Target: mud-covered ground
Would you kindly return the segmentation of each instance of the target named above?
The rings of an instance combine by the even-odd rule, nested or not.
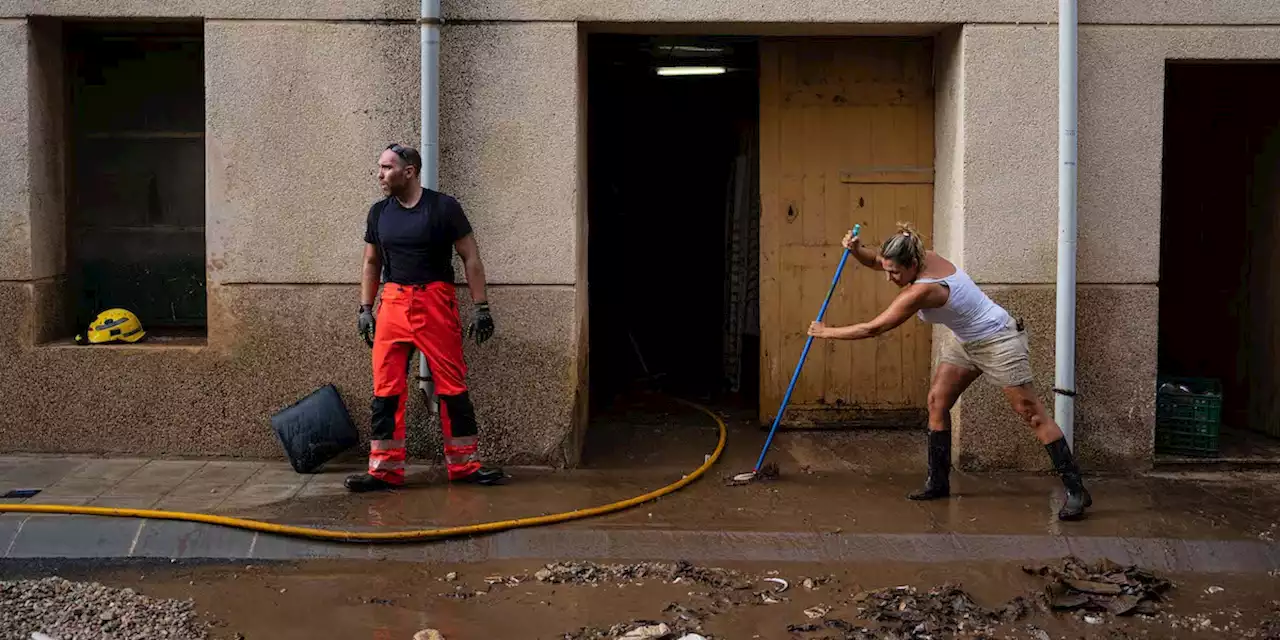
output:
[[[354,638],[410,640],[422,629],[436,629],[447,640],[507,638],[519,639],[680,638],[692,633],[709,639],[1020,638],[1280,638],[1280,577],[1265,575],[1161,575],[1134,567],[1087,565],[1063,559],[1048,563],[803,565],[738,563],[714,567],[675,563],[510,562],[443,566],[379,561],[256,565],[129,564],[95,568],[80,564],[0,564],[0,578],[9,597],[20,599],[25,579],[58,577],[136,591],[125,600],[149,607],[173,607],[164,600],[191,600],[205,636],[215,640]],[[86,624],[104,624],[99,635],[81,629],[75,637],[132,637],[112,634],[132,612],[124,603],[105,616],[79,611]],[[0,622],[0,640],[29,640],[34,629],[29,615],[23,628]],[[90,590],[105,602],[115,602],[95,584]]]

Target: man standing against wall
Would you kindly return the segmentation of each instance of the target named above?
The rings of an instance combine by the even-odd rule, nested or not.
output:
[[[449,480],[493,485],[504,478],[503,470],[481,466],[478,454],[478,427],[465,382],[466,370],[462,348],[463,336],[454,281],[452,258],[455,249],[462,259],[475,311],[467,333],[480,344],[493,335],[494,323],[488,305],[484,270],[470,224],[459,203],[451,196],[422,187],[420,177],[422,161],[418,150],[392,143],[379,157],[379,183],[386,198],[372,205],[367,219],[358,327],[367,342],[372,334],[374,391],[369,472],[348,477],[344,485],[353,492],[392,489],[405,483],[407,372],[408,358],[414,346],[426,356],[441,401],[440,415]],[[383,270],[387,274],[375,327],[373,305]]]

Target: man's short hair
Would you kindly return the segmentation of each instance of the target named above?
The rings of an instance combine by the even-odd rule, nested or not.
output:
[[[396,143],[392,143],[385,148],[392,151],[406,163],[415,168],[415,173],[421,174],[422,160],[420,153],[416,149]]]

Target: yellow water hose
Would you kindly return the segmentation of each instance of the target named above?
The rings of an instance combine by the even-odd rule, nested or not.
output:
[[[624,510],[674,492],[695,481],[717,462],[726,443],[727,427],[721,418],[705,406],[677,398],[680,403],[690,406],[710,416],[718,426],[719,436],[716,448],[700,467],[678,481],[656,490],[636,497],[595,507],[540,516],[434,529],[375,532],[362,532],[335,530],[277,524],[256,520],[197,513],[142,509],[131,509],[44,504],[0,504],[0,513],[28,513],[105,516],[190,521],[289,536],[345,542],[403,542],[463,536],[545,525],[597,516]]]

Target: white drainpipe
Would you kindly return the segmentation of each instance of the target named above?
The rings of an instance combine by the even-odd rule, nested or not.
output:
[[[440,40],[441,6],[440,0],[422,0],[421,5],[420,33],[421,75],[421,135],[420,148],[423,160],[422,185],[435,191],[438,187],[438,122],[439,118],[438,91],[438,71]]]
[[[1078,103],[1077,44],[1078,20],[1076,0],[1059,0],[1059,207],[1057,276],[1056,281],[1056,370],[1054,390],[1055,396],[1055,419],[1065,435],[1068,445],[1074,446],[1075,353],[1077,205],[1077,177]]]
[[[438,72],[441,14],[441,0],[421,0],[420,33],[420,53],[421,83],[420,128],[421,132],[420,149],[423,163],[421,178],[424,188],[438,190],[439,160],[438,137],[439,111]],[[419,352],[419,386],[432,414],[438,410],[429,368],[425,355]]]

